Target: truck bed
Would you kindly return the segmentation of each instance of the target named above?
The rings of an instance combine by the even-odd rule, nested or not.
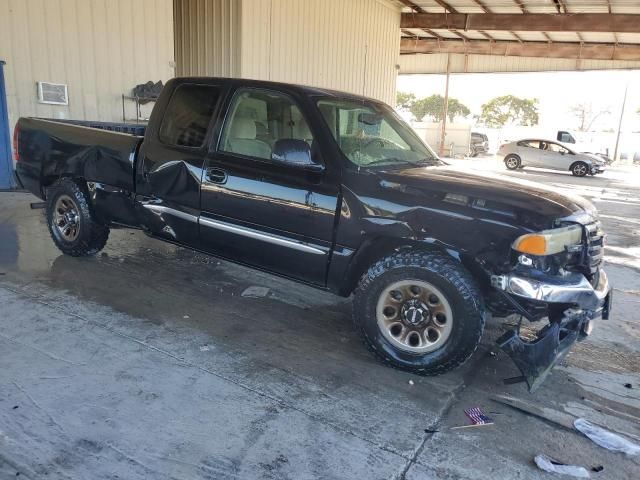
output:
[[[16,174],[23,186],[40,198],[44,198],[44,188],[57,178],[67,175],[83,178],[87,181],[100,183],[131,192],[134,191],[135,156],[143,137],[115,131],[117,128],[124,129],[131,124],[111,124],[104,122],[85,122],[31,118],[21,118],[17,125],[17,138],[18,158],[16,164]]]
[[[146,130],[146,124],[129,123],[107,122],[96,121],[78,120],[56,119],[52,119],[42,118],[42,120],[49,120],[54,122],[87,127],[91,128],[116,132],[142,137],[144,137]]]

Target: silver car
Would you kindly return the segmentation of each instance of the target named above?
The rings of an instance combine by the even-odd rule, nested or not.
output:
[[[575,176],[582,177],[588,174],[593,175],[604,172],[604,160],[593,154],[575,152],[563,144],[551,140],[535,139],[524,139],[503,144],[498,151],[498,155],[503,157],[505,166],[510,170],[527,167],[534,167],[566,171],[570,171]]]

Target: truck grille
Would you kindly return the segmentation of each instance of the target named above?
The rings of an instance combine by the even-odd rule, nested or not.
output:
[[[601,228],[601,221],[597,221],[585,225],[587,235],[586,256],[586,263],[592,274],[597,272],[598,268],[602,262],[604,254],[604,233]]]

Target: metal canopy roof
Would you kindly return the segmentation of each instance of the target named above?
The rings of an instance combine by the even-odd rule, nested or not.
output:
[[[640,2],[635,0],[399,0],[402,5],[401,34],[401,54],[444,54],[483,55],[561,59],[573,59],[578,61],[577,70],[581,61],[610,61],[618,67],[637,68],[640,57]]]

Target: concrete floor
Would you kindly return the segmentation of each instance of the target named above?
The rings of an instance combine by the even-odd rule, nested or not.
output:
[[[605,466],[592,478],[613,479],[638,478],[640,460],[606,451],[580,435],[491,402],[488,396],[502,392],[590,420],[640,440],[640,267],[640,169],[612,169],[601,177],[578,179],[565,174],[536,171],[508,172],[592,198],[599,207],[608,236],[607,269],[616,289],[613,319],[599,322],[591,339],[578,345],[535,394],[528,394],[523,384],[503,386],[502,379],[518,374],[505,354],[490,355],[493,343],[504,327],[496,318],[489,323],[480,349],[464,367],[441,377],[423,378],[380,366],[361,344],[351,325],[350,301],[150,239],[138,232],[114,230],[105,251],[93,258],[77,259],[60,255],[49,239],[42,211],[28,208],[34,197],[19,193],[0,193],[0,478],[105,479],[347,478],[370,479],[525,479],[554,478],[537,470],[531,459],[540,452],[584,467]],[[496,425],[452,431],[449,427],[469,423],[462,410],[480,405]],[[458,161],[464,168],[503,169],[491,159]],[[240,296],[249,286],[269,287],[270,293],[261,299]]]

